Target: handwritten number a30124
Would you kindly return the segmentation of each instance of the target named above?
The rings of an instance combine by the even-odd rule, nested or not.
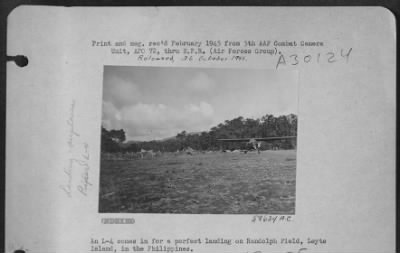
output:
[[[288,57],[286,57],[283,53],[279,52],[278,61],[277,59],[276,69],[277,69],[281,66],[291,65],[293,66],[300,65],[301,63],[305,64],[318,63],[316,64],[323,63],[324,60],[327,63],[331,63],[340,62],[340,60],[345,59],[346,64],[347,63],[349,62],[350,55],[352,52],[352,48],[348,48],[350,49],[347,51],[343,49],[340,50],[340,55],[337,53],[330,51],[326,53],[323,53],[309,54],[302,56],[297,55],[299,54],[293,54]]]

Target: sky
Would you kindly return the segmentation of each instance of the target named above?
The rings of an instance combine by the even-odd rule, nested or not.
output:
[[[181,131],[193,132],[209,131],[211,127],[240,116],[247,118],[259,118],[267,114],[273,114],[274,116],[285,115],[292,113],[297,114],[298,94],[298,76],[296,71],[281,71],[258,69],[189,68],[161,67],[110,66],[104,66],[102,117],[102,125],[107,129],[124,129],[127,140],[144,141],[165,139],[174,136]]]

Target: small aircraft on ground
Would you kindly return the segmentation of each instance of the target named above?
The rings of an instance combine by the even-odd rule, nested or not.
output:
[[[282,136],[278,137],[271,137],[251,138],[239,138],[221,139],[217,139],[217,141],[226,142],[246,142],[252,146],[258,153],[259,155],[260,151],[261,143],[265,141],[283,140],[290,139],[295,139],[298,137],[296,136]]]

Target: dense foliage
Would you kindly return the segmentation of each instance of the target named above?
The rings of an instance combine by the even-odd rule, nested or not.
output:
[[[216,139],[225,138],[248,138],[265,137],[288,136],[297,136],[297,116],[293,114],[279,116],[277,117],[268,114],[257,119],[238,117],[231,120],[227,120],[223,123],[211,128],[210,130],[199,133],[188,133],[185,131],[180,132],[174,137],[162,140],[157,140],[140,142],[130,141],[125,143],[125,133],[123,129],[119,130],[107,130],[102,127],[102,152],[137,152],[142,149],[149,150],[167,152],[172,152],[190,147],[196,150],[200,150],[239,149],[245,149],[248,144],[246,142],[226,143],[221,143]],[[276,146],[283,149],[291,149],[295,147],[295,142],[287,140],[279,140],[271,142],[263,142],[261,149],[270,149]]]

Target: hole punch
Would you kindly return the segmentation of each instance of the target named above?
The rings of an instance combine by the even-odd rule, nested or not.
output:
[[[18,55],[16,56],[7,56],[7,61],[13,61],[15,62],[17,66],[22,67],[24,67],[28,65],[28,61],[29,62],[27,57],[23,55]],[[21,252],[14,252],[17,253],[23,253]]]
[[[14,253],[26,253],[26,251],[19,249],[20,250],[15,250]]]

